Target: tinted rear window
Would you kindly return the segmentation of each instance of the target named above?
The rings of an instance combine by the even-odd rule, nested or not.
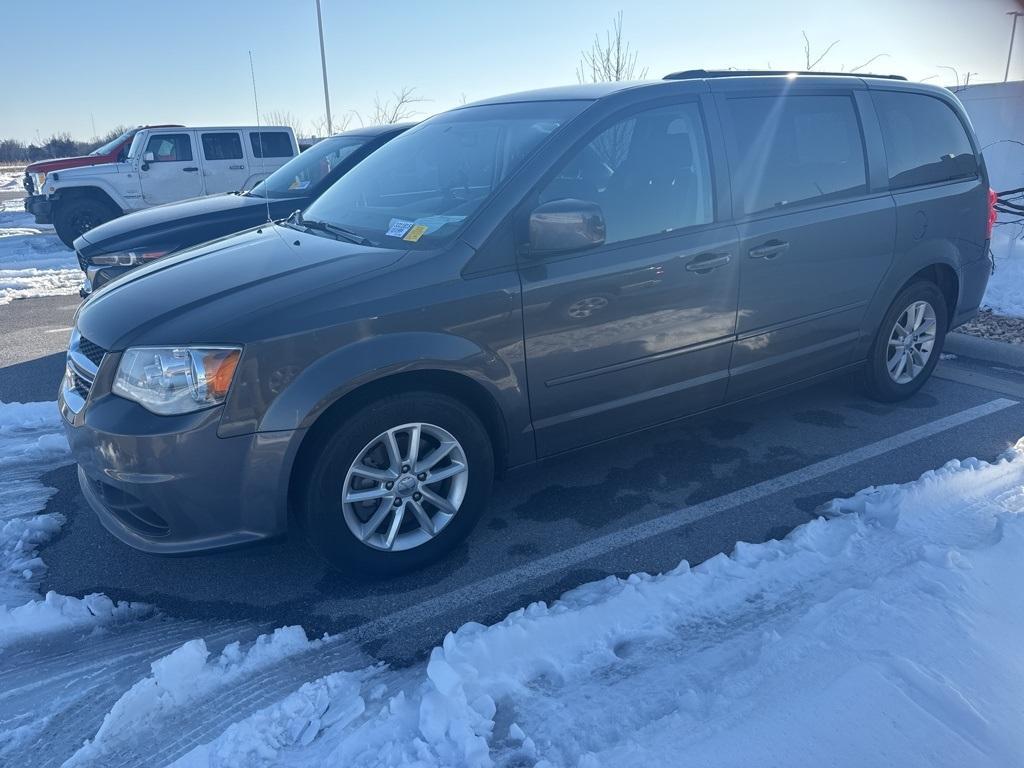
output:
[[[290,138],[288,133],[279,131],[249,132],[253,154],[257,157],[290,157],[294,154]]]
[[[201,138],[205,160],[230,160],[243,158],[242,146],[239,133],[202,133]]]
[[[857,114],[851,96],[740,97],[728,101],[735,137],[733,151],[737,161],[734,173],[736,187],[746,213],[754,213],[799,203],[840,199],[865,193],[867,189],[865,156]]]
[[[894,92],[875,92],[873,98],[881,125],[888,164],[891,188],[901,188],[973,177],[978,175],[977,160],[963,124],[949,105],[937,98],[921,94]]]

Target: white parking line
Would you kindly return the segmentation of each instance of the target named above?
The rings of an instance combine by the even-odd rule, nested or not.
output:
[[[561,572],[601,555],[666,534],[702,519],[754,501],[892,451],[1019,404],[1016,400],[999,398],[830,458],[715,498],[600,536],[564,550],[461,587],[357,626],[343,634],[363,641],[385,637],[391,632],[434,618],[451,610],[517,587],[534,579]]]
[[[74,328],[70,326],[68,327],[56,328],[52,329],[48,329],[44,332],[49,333],[68,333]]]

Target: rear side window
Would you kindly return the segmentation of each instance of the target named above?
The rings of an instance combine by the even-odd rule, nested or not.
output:
[[[158,134],[150,137],[145,150],[146,153],[153,153],[155,162],[177,162],[192,161],[193,157],[190,136],[186,134]]]
[[[201,136],[204,158],[211,161],[216,160],[231,160],[243,158],[241,139],[238,133],[219,133],[203,133]]]
[[[689,103],[644,110],[614,123],[572,156],[540,193],[539,203],[574,197],[599,204],[605,217],[607,243],[666,233],[687,227],[710,223],[713,219],[713,197],[706,138],[699,106]]]
[[[859,122],[852,98],[848,96],[810,96],[736,98],[728,101],[729,112],[735,135],[733,154],[735,158],[734,184],[745,212],[749,214],[780,208],[793,204],[842,199],[867,193],[866,161]]]
[[[291,141],[288,133],[279,131],[265,131],[255,132],[249,134],[253,153],[255,157],[265,157],[269,158],[282,157],[290,157],[294,154]]]
[[[882,130],[888,165],[890,186],[895,189],[975,177],[979,174],[977,159],[963,124],[951,107],[941,100],[927,95],[897,92],[875,92],[873,97]]]

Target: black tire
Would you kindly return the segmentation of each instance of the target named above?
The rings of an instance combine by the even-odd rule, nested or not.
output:
[[[333,568],[359,578],[386,578],[420,568],[442,557],[467,537],[479,519],[490,493],[494,472],[494,456],[488,432],[474,412],[455,399],[432,392],[411,392],[386,397],[366,405],[339,424],[323,442],[316,455],[308,475],[308,485],[301,504],[302,523],[310,545]],[[428,423],[445,430],[458,441],[465,454],[468,470],[468,479],[464,498],[455,515],[433,538],[413,548],[400,551],[382,551],[360,541],[346,523],[342,509],[343,488],[349,469],[367,444],[386,431],[400,425],[417,422]]]
[[[120,211],[115,209],[111,204],[97,197],[88,195],[74,195],[58,202],[53,217],[54,227],[59,238],[68,247],[72,249],[74,240],[85,232],[120,215]]]
[[[917,392],[929,378],[940,357],[948,326],[948,310],[944,296],[934,283],[927,281],[918,281],[905,288],[895,299],[886,313],[876,333],[866,367],[865,376],[865,391],[870,398],[885,402],[893,402],[908,398]],[[923,369],[909,382],[899,383],[889,374],[888,367],[890,345],[889,340],[896,323],[907,308],[919,301],[924,301],[931,305],[935,314],[935,340]]]

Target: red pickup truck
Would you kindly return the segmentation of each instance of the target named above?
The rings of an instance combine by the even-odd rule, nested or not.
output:
[[[37,223],[45,224],[51,223],[49,203],[39,193],[48,174],[73,167],[85,166],[119,161],[127,151],[136,133],[143,128],[158,127],[182,127],[176,124],[140,126],[128,130],[116,138],[94,150],[87,155],[38,161],[26,166],[23,184],[28,195],[25,199],[25,210],[35,216]]]

